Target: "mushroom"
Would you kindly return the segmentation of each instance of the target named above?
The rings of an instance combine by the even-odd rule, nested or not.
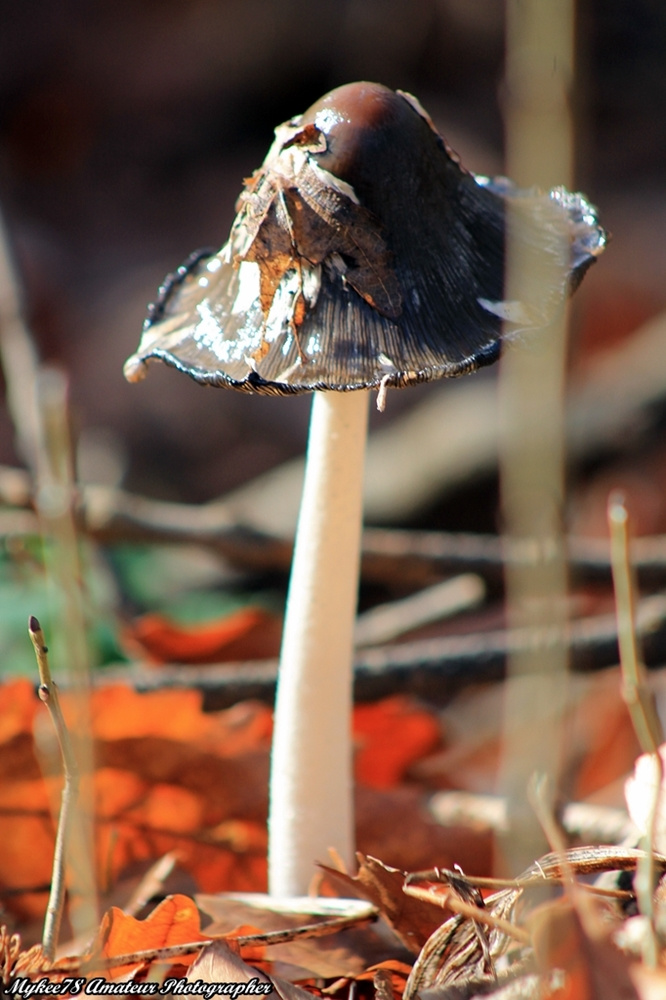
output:
[[[147,360],[157,357],[201,382],[255,393],[286,394],[314,391],[305,478],[287,605],[277,694],[271,780],[269,883],[274,896],[306,892],[317,861],[333,846],[348,864],[353,859],[350,715],[352,700],[352,632],[357,596],[368,393],[354,390],[377,389],[381,407],[389,389],[473,371],[498,359],[503,333],[541,325],[604,248],[606,236],[586,198],[558,188],[547,194],[517,191],[508,180],[476,177],[463,169],[418,102],[407,94],[365,81],[337,88],[303,114],[278,127],[264,165],[246,182],[228,241],[219,252],[195,254],[165,283],[144,327],[139,350],[125,365],[130,382],[144,377]],[[561,231],[568,233],[560,281],[553,278],[538,302],[508,302],[503,299],[506,210],[509,201],[521,217],[520,238],[545,259],[562,253]]]

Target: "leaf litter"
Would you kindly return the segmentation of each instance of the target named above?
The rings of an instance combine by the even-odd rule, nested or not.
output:
[[[393,866],[362,852],[354,875],[323,864],[321,892],[369,900],[364,918],[348,917],[346,930],[324,916],[278,912],[233,897],[233,891],[256,893],[265,889],[265,787],[271,731],[270,711],[260,703],[242,703],[221,712],[203,712],[201,695],[194,691],[162,691],[140,694],[116,684],[91,693],[92,728],[100,766],[94,778],[97,863],[101,884],[126,899],[106,911],[92,944],[49,964],[38,944],[26,950],[11,929],[20,930],[27,944],[45,905],[53,845],[53,810],[60,781],[42,777],[31,734],[41,708],[30,683],[19,679],[0,687],[3,784],[0,793],[1,878],[9,924],[0,940],[4,985],[20,977],[58,982],[78,974],[90,981],[149,983],[152,977],[191,982],[266,981],[286,1000],[310,993],[346,997],[352,985],[357,995],[388,1000],[485,996],[588,998],[653,997],[665,986],[660,970],[646,970],[626,928],[637,920],[630,880],[627,893],[590,900],[581,890],[600,871],[634,871],[640,852],[619,847],[570,849],[563,860],[554,854],[541,859],[511,886],[491,894],[455,866],[464,849],[448,858],[431,846],[430,857],[443,865],[425,872]],[[404,831],[417,826],[425,786],[409,787],[409,771],[437,758],[447,738],[435,714],[403,697],[361,708],[356,721],[361,778],[371,796],[415,795]],[[137,917],[124,912],[136,874],[171,850],[177,870],[193,878],[192,889],[168,894],[156,906],[150,898]],[[610,701],[611,672],[588,683]],[[561,888],[564,862],[575,872],[576,892]],[[641,762],[630,787],[634,801],[646,779]],[[619,775],[627,757],[610,770],[600,763],[603,784]],[[480,847],[473,871],[489,871],[487,851]],[[159,877],[150,884],[155,899],[168,890]],[[666,870],[666,858],[654,857],[659,872]],[[402,758],[396,747],[405,728]],[[66,692],[62,698],[66,716],[70,710]]]

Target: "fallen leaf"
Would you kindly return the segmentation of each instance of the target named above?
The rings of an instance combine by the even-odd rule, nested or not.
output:
[[[390,788],[400,783],[411,764],[435,750],[441,743],[440,725],[434,712],[416,706],[412,699],[397,695],[372,704],[363,704],[355,706],[353,720],[353,731],[356,749],[355,754],[355,774],[358,782],[374,788]]]
[[[158,613],[145,614],[126,626],[122,633],[122,641],[131,653],[156,664],[170,663],[199,664],[273,658],[279,654],[282,626],[280,619],[261,608],[246,607],[222,619],[194,624],[180,624]]]
[[[453,868],[457,864],[470,874],[482,874],[490,872],[492,855],[492,836],[488,830],[460,826],[447,828],[439,824],[427,810],[426,797],[420,787],[403,785],[391,789],[379,790],[362,787],[357,788],[355,798],[357,841],[358,848],[363,854],[381,858],[388,864],[407,871],[429,868],[435,863],[441,867]]]
[[[269,995],[274,990],[282,1000],[310,1000],[312,993],[293,984],[274,976],[268,976],[245,962],[223,941],[217,940],[206,945],[192,963],[185,978],[189,982],[249,984],[256,980],[254,991],[259,996],[260,984],[263,984],[262,994]],[[247,995],[239,990],[238,995]],[[166,980],[163,988],[169,986]],[[318,996],[320,991],[314,991]]]
[[[41,703],[36,695],[34,685],[26,678],[21,678],[4,682],[0,687],[0,745],[6,744],[15,736],[31,731],[35,714]]]
[[[3,904],[22,919],[34,918],[43,915],[46,906],[51,878],[55,828],[50,806],[51,795],[57,795],[60,783],[57,779],[37,779],[0,784],[0,842],[2,846],[0,853],[0,884],[5,890],[12,889],[15,893],[4,895]],[[41,892],[30,892],[36,886],[42,887]]]
[[[210,939],[201,932],[198,910],[193,900],[186,896],[178,894],[165,898],[145,919],[139,920],[126,914],[116,907],[112,907],[102,918],[96,941],[91,950],[96,957],[107,958],[129,955],[136,952],[199,941],[205,942]],[[126,966],[114,967],[111,974],[115,979],[137,967],[136,962]],[[187,965],[192,961],[193,956],[179,956],[178,965]]]
[[[402,889],[407,873],[388,866],[377,859],[357,853],[358,873],[353,877],[325,866],[320,866],[332,884],[340,888],[347,894],[352,893],[369,900],[377,907],[410,952],[417,954],[431,935],[446,919],[446,912],[440,907],[405,895]]]
[[[560,791],[574,801],[584,800],[630,771],[640,750],[626,707],[621,697],[621,680],[619,668],[614,667],[589,674],[571,676],[569,680],[569,705],[564,723],[567,760],[563,762],[562,773],[568,776],[568,784]],[[410,771],[410,778],[427,782],[432,787],[489,793],[496,790],[502,740],[504,684],[495,682],[463,690],[441,713],[446,733],[446,748],[416,763]]]
[[[94,737],[99,740],[115,740],[127,737],[137,738],[143,736],[168,734],[172,740],[197,740],[202,730],[208,729],[213,721],[202,713],[202,693],[193,689],[165,690],[140,693],[123,684],[113,684],[96,689],[91,696],[91,721]],[[65,692],[61,698],[66,718],[69,708],[69,698]]]
[[[360,975],[356,977],[357,981],[370,980],[374,980],[378,970],[388,974],[395,997],[401,997],[404,991],[405,984],[412,970],[411,966],[403,962],[392,959],[374,965],[369,967]]]
[[[241,955],[253,963],[264,958],[268,964],[259,966],[291,981],[319,978],[335,979],[344,976],[361,974],[365,969],[395,954],[395,946],[371,925],[357,928],[352,926],[324,936],[273,944],[265,950],[265,955],[250,956],[243,945]],[[319,923],[329,918],[333,914],[294,912],[281,909],[279,900],[270,908],[232,898],[227,895],[196,895],[196,901],[201,910],[213,918],[213,923],[205,927],[209,936],[237,935],[248,920],[262,932],[286,930]],[[342,915],[336,908],[335,916]]]
[[[565,981],[561,988],[545,992],[545,997],[555,1000],[639,1000],[629,972],[629,961],[613,943],[609,935],[608,921],[602,917],[601,909],[587,899],[584,912],[579,913],[569,899],[561,899],[537,908],[527,920],[539,969],[545,973],[557,968],[565,972]]]
[[[572,752],[577,752],[578,764],[577,773],[571,789],[567,792],[574,801],[582,801],[598,790],[604,788],[630,771],[640,748],[630,716],[621,694],[621,680],[618,668],[613,668],[588,679],[587,690],[579,702],[568,731]]]

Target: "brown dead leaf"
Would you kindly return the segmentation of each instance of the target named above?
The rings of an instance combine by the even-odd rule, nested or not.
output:
[[[569,784],[560,791],[573,801],[582,801],[628,773],[640,751],[626,707],[621,697],[621,680],[618,667],[570,678],[569,706],[565,723],[567,757],[562,772],[568,776]],[[504,685],[500,683],[479,685],[461,692],[441,713],[447,735],[447,744],[444,749],[417,763],[410,769],[410,777],[428,782],[433,787],[485,793],[495,789],[502,737]]]
[[[364,854],[382,858],[386,863],[407,871],[429,868],[435,863],[441,867],[453,868],[457,863],[468,873],[483,874],[491,871],[492,839],[490,831],[459,826],[447,828],[437,823],[426,809],[426,797],[418,786],[403,784],[393,789],[381,790],[358,787],[355,798],[358,849]]]
[[[233,758],[200,751],[195,744],[186,744],[161,737],[145,737],[98,743],[97,753],[100,764],[104,767],[129,771],[150,785],[172,784],[187,789],[205,799],[205,808],[202,814],[204,824],[214,825],[234,817],[260,821],[266,818],[267,807],[268,753],[249,754]],[[216,796],[210,793],[215,789],[223,789],[225,794]]]
[[[629,961],[615,946],[610,938],[608,923],[604,924],[599,908],[594,910],[592,901],[586,901],[585,912],[580,914],[568,899],[561,899],[536,909],[526,921],[531,932],[535,955],[540,970],[545,973],[561,968],[566,976],[562,987],[544,995],[555,1000],[638,1000],[639,995],[631,978]]]
[[[100,767],[94,773],[94,784],[95,813],[98,820],[110,823],[124,816],[131,810],[144,801],[149,788],[148,784],[137,775],[128,770],[114,768]]]
[[[373,926],[356,928],[352,926],[340,931],[313,938],[296,940],[270,945],[264,954],[250,955],[242,945],[241,952],[243,958],[254,963],[259,962],[261,968],[291,981],[321,978],[333,979],[345,976],[357,976],[370,966],[395,956],[395,944],[387,941]],[[289,930],[323,922],[330,918],[331,914],[295,912],[280,909],[278,900],[273,908],[263,907],[220,895],[197,895],[196,900],[200,909],[214,919],[205,929],[211,937],[238,933],[248,920],[262,932]],[[268,965],[260,964],[264,957]]]
[[[626,706],[621,696],[621,680],[618,668],[602,672],[593,678],[584,697],[580,701],[570,729],[570,737],[579,754],[578,772],[570,794],[572,800],[581,801],[629,772],[640,750],[639,744]]]
[[[369,900],[377,907],[411,953],[417,954],[431,935],[446,920],[446,914],[441,907],[406,896],[402,890],[406,875],[404,871],[389,867],[377,859],[357,853],[359,868],[357,875],[352,877],[325,866],[321,866],[331,884],[347,894],[351,893]]]
[[[394,996],[398,998],[402,996],[406,982],[412,970],[411,966],[399,961],[392,959],[377,964],[369,967],[363,973],[355,978],[359,981],[368,980],[374,980],[378,972],[382,972],[386,974],[390,981]]]
[[[35,751],[34,738],[31,730],[17,733],[9,738],[5,743],[0,743],[2,750],[0,757],[0,781],[10,781],[36,779],[41,776],[41,771]]]
[[[319,996],[319,991],[314,990],[310,992],[291,983],[273,976],[268,976],[245,962],[223,941],[217,940],[206,945],[190,966],[186,978],[187,982],[228,983],[247,984],[253,982],[255,993],[261,995],[260,990],[267,996],[274,990],[282,1000],[310,1000],[313,991]]]
[[[201,692],[189,690],[140,693],[118,683],[93,690],[89,703],[97,769],[94,780],[98,881],[108,890],[123,871],[176,849],[183,869],[194,878],[202,891],[263,891],[266,880],[266,831],[268,764],[272,725],[271,708],[251,701],[217,713],[203,712]],[[0,686],[6,741],[1,747],[0,838],[5,848],[0,859],[0,886],[23,889],[49,884],[60,777],[44,784],[34,752],[32,726],[37,711],[46,714],[29,682]],[[448,867],[457,861],[469,870],[482,871],[489,852],[451,856],[453,832],[438,827],[422,809],[419,789],[400,786],[382,790],[360,787],[357,796],[358,836],[362,849],[410,869],[426,867],[435,861]],[[363,742],[358,757],[361,774],[375,785],[394,785],[410,764],[438,736],[435,718],[399,698],[359,709],[356,730]],[[47,893],[7,897],[7,907],[23,919],[42,915]],[[66,691],[61,697],[66,716],[72,717],[72,700]],[[38,850],[25,851],[25,844],[37,845]]]

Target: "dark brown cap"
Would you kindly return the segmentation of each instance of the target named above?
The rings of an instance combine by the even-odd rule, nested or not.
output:
[[[580,195],[557,189],[547,194],[517,191],[506,179],[478,178],[463,169],[414,97],[371,83],[355,83],[333,90],[301,116],[281,126],[263,165],[246,183],[228,241],[220,251],[197,253],[166,281],[147,320],[138,352],[128,360],[124,371],[132,382],[144,376],[147,359],[160,358],[201,382],[266,393],[396,386],[469,372],[498,358],[503,328],[525,329],[543,324],[606,244],[593,207]],[[537,304],[504,301],[505,248],[508,204],[516,205],[521,237],[543,260],[547,283]],[[559,271],[547,265],[554,256],[562,261]]]

